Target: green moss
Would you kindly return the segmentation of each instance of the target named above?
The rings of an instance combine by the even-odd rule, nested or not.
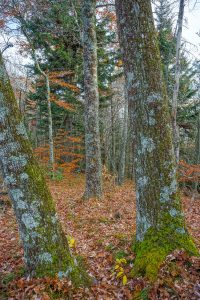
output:
[[[148,295],[149,291],[149,288],[145,288],[141,291],[136,291],[134,294],[133,299],[136,300],[147,300],[149,299]]]
[[[176,249],[183,249],[190,255],[200,255],[192,239],[187,232],[183,224],[183,217],[178,217],[176,218],[172,217],[168,214],[164,214],[162,222],[158,229],[150,228],[147,232],[142,242],[137,242],[134,247],[134,250],[136,254],[136,258],[134,263],[134,267],[132,271],[132,276],[141,275],[146,277],[152,282],[156,279],[159,269],[161,265],[164,261],[167,255]]]
[[[39,214],[43,218],[39,220],[39,225],[34,230],[38,238],[38,244],[37,255],[47,255],[47,260],[37,261],[33,275],[36,277],[54,277],[56,276],[69,278],[72,282],[74,286],[85,286],[89,285],[91,281],[85,270],[83,262],[71,255],[66,237],[56,216],[55,204],[47,186],[43,174],[35,161],[35,160],[32,156],[24,171],[28,174],[31,185],[29,185],[29,192],[36,195],[41,199],[42,206],[38,206]],[[29,240],[32,244],[31,231]],[[30,198],[30,205],[34,200]],[[52,219],[56,220],[52,224]],[[52,240],[54,236],[56,240]],[[48,262],[48,255],[50,260]]]
[[[123,233],[117,232],[119,233],[115,233],[114,236],[120,243],[121,244],[126,244],[128,241],[127,235]]]
[[[14,272],[9,273],[3,277],[2,282],[2,283],[6,285],[17,278],[19,278],[23,276],[24,274],[25,276],[25,268],[21,267],[23,268],[21,268],[18,270]]]
[[[61,278],[65,277],[70,279],[75,287],[82,286],[87,286],[91,284],[91,279],[88,275],[85,270],[86,270],[83,259],[79,256],[76,257],[72,255],[68,245],[68,242],[66,237],[60,228],[60,224],[57,224],[58,228],[57,233],[56,231],[57,237],[54,243],[51,239],[53,234],[51,226],[37,228],[37,232],[41,233],[43,240],[41,240],[41,248],[40,252],[44,255],[47,254],[47,259],[50,254],[50,259],[40,261],[37,262],[37,264],[34,276],[37,277],[53,277],[57,276]]]
[[[121,259],[127,257],[128,255],[128,253],[124,252],[126,251],[121,250],[117,251],[114,255],[116,261],[116,259]]]
[[[62,258],[56,255],[55,256],[52,263],[39,265],[38,266],[36,270],[35,277],[39,278],[44,277],[53,277],[57,276],[60,278],[65,277],[72,281],[73,285],[76,287],[85,286],[83,287],[90,286],[92,281],[93,280],[89,276],[85,270],[86,270],[84,261],[82,257],[81,256],[73,257],[69,257],[69,255],[66,250],[65,257]]]
[[[7,284],[12,281],[16,278],[16,274],[14,273],[7,273],[9,274],[5,275],[2,281],[3,284]]]

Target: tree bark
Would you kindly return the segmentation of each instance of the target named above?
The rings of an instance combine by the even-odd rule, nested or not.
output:
[[[110,102],[111,120],[111,145],[110,154],[111,152],[110,159],[110,170],[111,172],[115,177],[116,173],[116,138],[115,134],[116,136],[115,115],[113,99],[113,96],[111,96]]]
[[[195,164],[200,164],[200,111],[198,112],[197,127],[197,132],[196,141],[195,158]],[[194,190],[192,198],[194,199],[196,194],[198,195],[199,182],[197,178],[194,186]]]
[[[200,110],[198,113],[197,128],[196,144],[196,157],[195,162],[196,164],[200,164]]]
[[[19,111],[3,61],[0,53],[0,166],[13,206],[19,227],[20,236],[23,244],[24,252],[24,258],[29,276],[52,276],[56,275],[69,277],[77,285],[83,284],[85,279],[84,274],[80,269],[75,258],[71,255],[66,236],[65,236],[55,211],[55,205],[39,167],[34,157],[22,118]]]
[[[177,115],[178,97],[180,81],[180,62],[181,44],[182,32],[183,22],[184,12],[185,0],[180,0],[179,12],[177,24],[176,46],[176,53],[175,74],[175,81],[173,93],[172,106],[172,116],[173,136],[173,140],[175,155],[177,163],[179,162],[179,138],[180,140],[179,133],[179,127],[177,123]]]
[[[99,95],[98,90],[97,67],[97,46],[95,24],[95,12],[96,0],[83,0],[83,37],[84,59],[84,79],[85,101],[85,137],[86,159],[86,177],[85,198],[89,198],[93,197],[102,198],[102,176],[101,157],[100,144],[99,121]]]
[[[126,150],[128,135],[128,107],[127,98],[125,94],[124,99],[125,97],[124,112],[123,127],[121,141],[120,158],[119,162],[118,179],[118,184],[121,185],[123,184],[125,176],[126,157]]]
[[[116,0],[116,7],[119,38],[123,57],[125,76],[125,80],[129,104],[130,114],[133,121],[135,145],[134,153],[135,157],[136,203],[137,210],[136,215],[136,238],[138,242],[136,248],[136,257],[134,271],[136,273],[146,274],[149,279],[155,279],[159,267],[166,255],[177,248],[183,248],[192,253],[198,253],[186,230],[181,208],[180,198],[177,190],[176,167],[172,139],[171,120],[168,105],[168,101],[161,68],[161,61],[157,41],[150,0]]]

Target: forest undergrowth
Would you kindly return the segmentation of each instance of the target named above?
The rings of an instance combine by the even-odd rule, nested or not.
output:
[[[82,175],[72,176],[67,180],[49,182],[49,186],[56,203],[59,217],[65,231],[68,236],[69,244],[73,253],[81,256],[92,279],[92,286],[74,289],[69,280],[54,278],[35,279],[25,278],[23,260],[23,251],[19,240],[18,229],[12,209],[8,199],[4,198],[3,208],[0,213],[0,299],[36,300],[63,299],[95,299],[100,300],[125,299],[163,299],[188,299],[195,300],[200,299],[200,258],[187,256],[182,250],[176,251],[168,256],[160,271],[157,281],[152,285],[143,278],[131,278],[131,271],[133,267],[135,257],[132,248],[135,237],[135,195],[132,182],[128,181],[122,186],[115,186],[111,180],[105,180],[105,192],[104,199],[100,201],[95,199],[87,201],[82,198],[84,190],[84,179]],[[188,227],[200,250],[200,199],[193,200],[183,195],[182,199]]]

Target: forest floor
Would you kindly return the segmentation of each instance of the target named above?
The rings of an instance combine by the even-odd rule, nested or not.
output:
[[[4,205],[4,209],[0,213],[0,299],[36,300],[63,299],[76,299],[83,300],[94,299],[98,300],[127,299],[163,299],[182,299],[195,300],[200,299],[200,258],[189,257],[182,251],[176,251],[168,256],[160,271],[157,281],[152,286],[143,278],[131,278],[130,273],[134,259],[134,254],[131,248],[134,241],[135,225],[135,196],[133,186],[130,181],[120,187],[116,186],[109,179],[105,183],[105,196],[101,202],[94,199],[87,201],[82,200],[84,189],[84,177],[80,175],[60,182],[50,182],[49,185],[57,206],[59,216],[65,231],[71,241],[72,251],[84,258],[88,272],[94,279],[91,287],[74,289],[69,281],[56,278],[36,279],[24,278],[23,251],[19,239],[17,226],[12,209],[9,205]],[[200,249],[200,199],[194,200],[183,196],[183,204],[188,228]],[[123,268],[122,274],[114,268],[118,265]]]

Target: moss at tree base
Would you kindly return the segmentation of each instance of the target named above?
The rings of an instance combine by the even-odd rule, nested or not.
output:
[[[170,226],[163,227],[158,230],[151,228],[147,231],[143,241],[137,242],[134,246],[134,252],[136,253],[136,257],[131,275],[135,277],[136,276],[140,275],[145,277],[152,282],[156,280],[160,267],[164,261],[167,255],[168,255],[173,251],[177,249],[182,249],[186,251],[190,255],[199,256],[199,252],[194,243],[192,239],[184,228],[182,232],[178,232],[178,228],[173,228],[172,224],[167,224]]]
[[[73,286],[76,287],[81,287],[81,286],[85,287],[90,286],[92,282],[92,277],[91,279],[85,270],[86,270],[83,260],[79,255],[77,258],[73,257],[67,258],[64,260],[60,259],[62,260],[62,265],[59,264],[61,263],[55,260],[55,263],[38,266],[38,267],[33,277],[39,278],[46,277],[52,277],[59,276],[57,277],[61,279],[63,278],[67,278],[72,281]]]

